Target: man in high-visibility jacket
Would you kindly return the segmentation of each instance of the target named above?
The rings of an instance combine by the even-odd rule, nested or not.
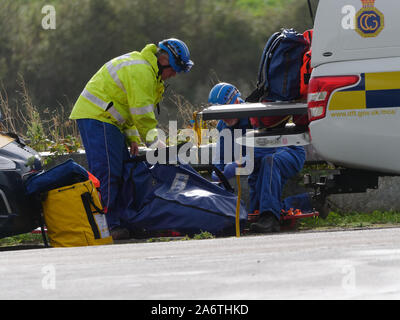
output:
[[[89,169],[101,182],[100,192],[105,210],[108,224],[114,239],[123,239],[129,237],[129,232],[123,225],[123,213],[117,208],[118,192],[121,187],[124,160],[129,159],[128,145],[132,155],[138,155],[138,146],[142,142],[148,146],[165,147],[164,143],[157,138],[157,122],[154,111],[161,99],[164,91],[164,81],[174,76],[178,73],[188,72],[193,65],[188,48],[184,42],[174,38],[160,41],[158,45],[152,44],[147,44],[141,52],[136,51],[114,58],[101,67],[99,71],[91,78],[80,95],[70,115],[70,119],[76,119],[86,154]]]

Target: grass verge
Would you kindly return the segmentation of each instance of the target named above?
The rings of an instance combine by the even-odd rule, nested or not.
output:
[[[316,218],[305,218],[298,221],[297,230],[301,231],[310,230],[326,230],[338,228],[345,229],[360,228],[383,227],[396,226],[400,227],[400,212],[390,211],[375,211],[371,213],[365,213],[353,212],[349,213],[331,212],[326,219]],[[27,245],[39,245],[43,244],[43,240],[41,234],[28,233],[0,239],[0,247]],[[192,240],[211,239],[216,237],[208,232],[204,232],[194,235],[192,238],[187,236],[178,238],[170,237],[151,238],[146,241],[149,242],[158,242],[178,240]]]
[[[0,239],[0,247],[12,246],[25,245],[38,245],[43,244],[43,239],[41,234],[37,234],[27,233],[26,234],[22,234],[10,237],[8,237]]]
[[[349,213],[331,212],[326,219],[316,218],[306,218],[299,221],[298,228],[300,230],[319,229],[342,228],[361,228],[398,225],[400,227],[400,212],[390,211],[375,211],[371,213],[365,213],[353,212]]]

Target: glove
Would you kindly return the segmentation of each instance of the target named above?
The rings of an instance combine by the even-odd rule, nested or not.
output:
[[[234,162],[227,164],[224,169],[223,173],[224,175],[228,180],[232,178],[236,175],[236,169],[238,166],[239,165],[235,162]]]
[[[219,182],[220,180],[216,173],[215,172],[214,170],[211,175],[211,179],[216,182]]]

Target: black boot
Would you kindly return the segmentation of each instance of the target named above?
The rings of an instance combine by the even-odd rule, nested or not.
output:
[[[316,195],[310,195],[311,197],[311,202],[314,209],[314,211],[318,211],[319,213],[319,217],[323,218],[324,219],[327,217],[330,212],[330,208],[326,200],[326,196],[323,194],[320,193]]]
[[[112,236],[113,240],[126,240],[130,238],[129,230],[125,228],[117,226],[118,227],[113,228],[110,232],[111,236]]]
[[[256,233],[264,233],[279,232],[280,230],[280,222],[272,212],[263,212],[262,214],[261,212],[259,219],[256,223],[252,223],[250,226],[250,231]]]

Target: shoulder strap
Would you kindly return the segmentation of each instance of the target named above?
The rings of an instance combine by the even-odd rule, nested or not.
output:
[[[97,212],[104,215],[104,211],[96,206],[93,200],[91,193],[87,192],[86,192],[82,194],[81,195],[82,202],[88,219],[88,221],[92,229],[94,236],[95,239],[100,239],[101,237],[99,229],[93,216],[93,213]],[[91,205],[94,209],[94,212],[91,208]]]
[[[265,76],[263,84],[262,82],[262,87],[263,87],[267,90],[268,90],[269,82],[268,75],[268,71],[270,64],[272,56],[275,50],[278,46],[281,41],[285,38],[286,38],[286,35],[282,32],[276,37],[274,39],[266,55],[266,60],[264,64],[264,68],[263,73]]]
[[[234,193],[234,190],[225,176],[215,165],[212,165],[212,168],[215,172],[218,178],[219,178],[223,185],[226,190],[230,192]]]
[[[281,32],[275,32],[268,40],[264,48],[262,53],[258,71],[258,76],[257,87],[261,87],[264,85],[265,79],[264,77],[266,69],[266,64],[271,47],[273,43],[276,39],[278,37],[281,35]]]
[[[253,91],[245,100],[245,102],[256,103],[254,102],[259,102],[261,97],[264,95],[264,89],[261,87],[256,87]]]
[[[266,73],[268,69],[269,63],[269,55],[271,54],[271,50],[274,43],[279,36],[281,36],[281,32],[276,32],[271,36],[270,36],[263,50],[258,70],[258,75],[256,88],[253,91],[245,100],[245,102],[259,102],[261,98],[265,95],[265,90],[267,82],[267,78]],[[274,46],[276,46],[276,42]]]

